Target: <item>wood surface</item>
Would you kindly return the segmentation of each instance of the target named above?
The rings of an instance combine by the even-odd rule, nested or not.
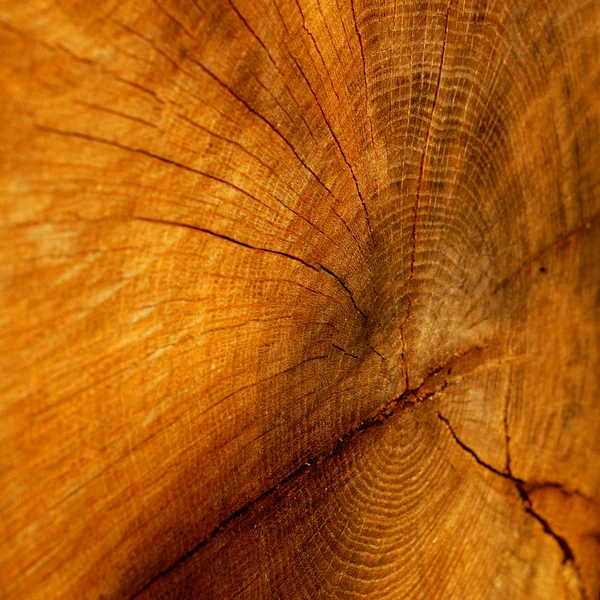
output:
[[[600,2],[591,0],[0,0],[0,368],[0,598],[228,598],[589,599],[600,598],[600,99]]]

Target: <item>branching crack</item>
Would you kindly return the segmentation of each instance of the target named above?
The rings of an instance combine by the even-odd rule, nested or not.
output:
[[[582,598],[587,599],[587,594],[582,579],[579,567],[575,560],[573,552],[565,538],[553,531],[547,520],[534,510],[524,482],[513,475],[511,464],[509,422],[510,390],[506,398],[503,418],[504,422],[506,455],[506,472],[509,478],[514,482],[526,512],[539,522],[545,533],[553,537],[559,546],[563,554],[563,564],[570,560],[578,577]],[[527,487],[531,490],[552,488],[560,490],[560,492],[566,495],[576,495],[588,501],[592,500],[578,491],[567,493],[562,485],[554,482],[547,482],[542,484],[527,484]]]
[[[538,521],[542,526],[544,531],[556,540],[563,553],[563,564],[569,560],[575,563],[575,559],[572,551],[566,539],[553,531],[549,523],[538,513],[533,508],[529,496],[524,487],[524,484],[514,479],[513,480],[521,498],[526,512]]]
[[[579,575],[577,566],[573,552],[566,539],[554,531],[546,519],[535,511],[532,504],[526,489],[526,482],[519,478],[514,476],[510,471],[506,472],[500,471],[482,460],[476,453],[476,452],[461,441],[456,434],[447,418],[438,411],[438,417],[446,426],[452,437],[459,447],[472,456],[477,463],[489,471],[497,475],[513,482],[524,507],[525,512],[535,519],[542,527],[544,532],[553,538],[561,550],[563,555],[563,563],[571,561]]]

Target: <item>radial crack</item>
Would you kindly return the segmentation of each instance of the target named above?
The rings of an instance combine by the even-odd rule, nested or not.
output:
[[[344,348],[334,343],[330,344],[335,348],[340,351],[345,355],[349,357],[351,357],[355,359],[359,359],[359,357],[346,351]]]
[[[441,82],[441,78],[444,64],[447,41],[448,27],[450,11],[452,6],[452,0],[450,0],[447,8],[444,35],[436,88],[433,100],[429,125],[426,141],[420,162],[415,200],[414,215],[412,230],[412,245],[409,272],[409,276],[406,288],[407,303],[405,316],[400,326],[400,332],[403,342],[403,356],[406,366],[406,359],[405,355],[406,347],[404,343],[405,337],[405,326],[409,319],[412,307],[412,297],[410,294],[414,276],[414,268],[416,256],[417,238],[417,224],[420,201],[422,183],[423,179],[425,160],[429,146]],[[405,366],[405,376],[408,384],[408,371]]]
[[[285,257],[300,263],[315,271],[319,271],[315,267],[302,259],[293,255],[280,251],[254,246],[219,233],[194,225],[161,219],[141,216],[135,216],[131,218],[134,220],[186,228],[204,233],[249,249],[274,254]]]
[[[356,311],[360,314],[364,325],[368,319],[366,315],[358,306],[355,300],[352,292],[344,282],[341,278],[332,271],[326,267],[319,263],[318,262],[319,267],[326,273],[335,279],[342,287],[347,293]]]
[[[352,167],[339,141],[339,140],[327,118],[323,109],[310,82],[298,62],[293,55],[290,55],[298,70],[304,79],[310,92],[315,100],[316,105],[319,109],[326,125],[335,143],[338,148],[343,159],[349,170],[364,211],[367,224],[371,237],[373,237],[373,232],[371,227],[370,218],[364,198],[360,190],[356,176]]]

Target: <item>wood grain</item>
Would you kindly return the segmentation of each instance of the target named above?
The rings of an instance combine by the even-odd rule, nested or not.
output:
[[[217,0],[3,0],[0,4],[0,189],[1,421],[0,596],[10,598],[234,597],[597,598],[600,591],[599,224],[600,142],[600,5],[594,0],[419,0]]]

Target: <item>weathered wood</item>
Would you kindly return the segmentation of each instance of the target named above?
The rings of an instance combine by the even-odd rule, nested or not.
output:
[[[593,0],[544,1],[188,0],[4,1],[0,6],[0,70],[3,84],[0,120],[0,184],[3,227],[0,268],[2,399],[0,589],[6,598],[192,597],[599,598],[600,591],[600,442],[598,305],[600,296],[599,180],[600,6]]]

